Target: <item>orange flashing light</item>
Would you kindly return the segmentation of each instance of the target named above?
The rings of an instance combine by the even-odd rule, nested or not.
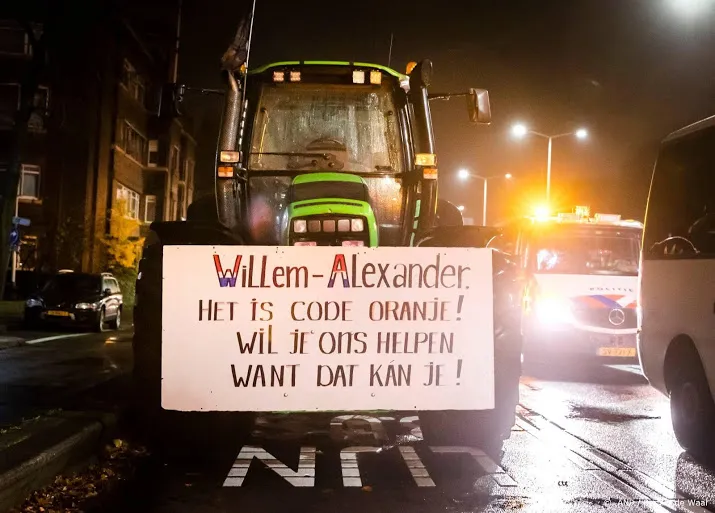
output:
[[[546,205],[539,205],[534,208],[534,214],[533,212],[534,217],[538,220],[545,220],[550,217],[550,210],[548,206]]]
[[[406,69],[406,74],[408,74],[409,75],[417,65],[417,62],[411,61],[407,64]]]
[[[234,175],[234,168],[231,166],[218,166],[217,171],[218,177],[223,178],[232,178]]]

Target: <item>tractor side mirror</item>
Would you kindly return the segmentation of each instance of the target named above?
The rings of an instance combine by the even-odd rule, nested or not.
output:
[[[467,106],[471,123],[488,124],[491,122],[491,109],[488,89],[480,89],[470,88],[467,98]]]
[[[438,227],[453,226],[463,226],[463,217],[461,212],[455,205],[448,201],[441,199],[437,200],[436,217],[436,224]]]

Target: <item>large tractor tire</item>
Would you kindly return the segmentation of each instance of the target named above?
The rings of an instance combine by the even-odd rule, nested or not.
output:
[[[467,446],[480,448],[489,455],[498,457],[504,441],[509,438],[516,419],[516,410],[519,399],[519,381],[521,374],[521,308],[517,266],[501,253],[494,250],[493,259],[494,307],[495,407],[489,410],[463,411],[452,410],[419,412],[420,425],[425,442],[433,446]],[[419,246],[446,247],[483,247],[491,237],[485,237],[484,226],[481,230],[467,226],[463,227],[451,227],[421,242]]]
[[[235,457],[240,447],[250,435],[255,417],[254,413],[220,412],[182,412],[165,410],[161,406],[162,318],[162,270],[163,246],[168,244],[221,245],[234,245],[242,243],[219,225],[187,222],[154,223],[140,263],[139,276],[137,281],[134,320],[135,330],[133,342],[134,366],[133,372],[134,392],[134,419],[140,435],[151,451],[165,460],[198,460],[229,459]]]

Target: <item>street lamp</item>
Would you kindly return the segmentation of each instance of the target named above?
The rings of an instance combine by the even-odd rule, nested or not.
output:
[[[547,167],[546,200],[548,204],[550,198],[551,178],[552,144],[554,139],[575,135],[578,139],[583,140],[588,138],[588,131],[584,128],[580,128],[576,131],[553,135],[548,135],[528,129],[526,125],[519,123],[512,126],[512,134],[518,138],[523,138],[528,134],[532,134],[544,138],[548,140]]]
[[[692,17],[703,14],[707,9],[712,7],[713,0],[671,0],[669,2],[674,10],[681,15],[688,17]]]
[[[460,205],[456,208],[461,212],[464,212],[465,208],[465,206],[464,205]]]
[[[465,169],[463,169],[458,172],[458,178],[464,181],[471,177],[478,178],[483,181],[483,209],[482,224],[486,227],[487,213],[488,185],[489,180],[497,178],[501,178],[509,180],[513,178],[512,173],[507,173],[504,175],[496,175],[485,177],[472,173]],[[458,207],[461,211],[464,207]]]

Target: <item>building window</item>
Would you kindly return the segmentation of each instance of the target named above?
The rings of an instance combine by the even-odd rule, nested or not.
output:
[[[195,165],[194,161],[190,159],[184,160],[179,179],[182,181],[190,182],[194,169]]]
[[[125,59],[122,74],[121,83],[133,98],[143,105],[145,104],[146,96],[146,81],[129,62]]]
[[[128,188],[121,184],[117,184],[116,198],[120,201],[124,201],[126,206],[126,217],[133,219],[139,219],[139,215],[140,195],[136,192]]]
[[[22,164],[21,173],[18,192],[21,197],[34,199],[38,199],[40,195],[40,167],[35,165]]]
[[[149,195],[145,197],[145,202],[144,221],[147,223],[153,223],[156,219],[156,196]]]
[[[169,170],[172,177],[177,176],[179,169],[179,162],[180,150],[178,146],[172,146],[170,156]]]
[[[140,163],[145,165],[147,161],[147,140],[133,127],[125,121],[121,126],[118,143],[125,153]]]
[[[158,166],[159,162],[159,140],[150,140],[148,144],[148,167],[154,167]]]
[[[177,184],[177,220],[185,220],[186,216],[186,188],[185,183],[181,182]]]
[[[8,129],[13,127],[15,122],[15,117],[18,110],[20,98],[20,88],[18,84],[0,84],[0,128]]]
[[[29,37],[25,30],[17,24],[12,24],[5,22],[0,22],[0,53],[5,54],[30,56],[32,53]]]
[[[21,95],[20,85],[16,84],[0,84],[0,128],[10,128],[14,126],[16,113],[20,109]],[[45,126],[45,122],[49,107],[49,89],[44,86],[38,86],[33,101],[33,108],[28,123],[29,130],[44,130]]]
[[[46,120],[49,108],[49,88],[40,85],[35,93],[33,101],[33,110],[30,115],[30,118],[28,122],[28,127],[32,130],[43,131],[46,127]]]

